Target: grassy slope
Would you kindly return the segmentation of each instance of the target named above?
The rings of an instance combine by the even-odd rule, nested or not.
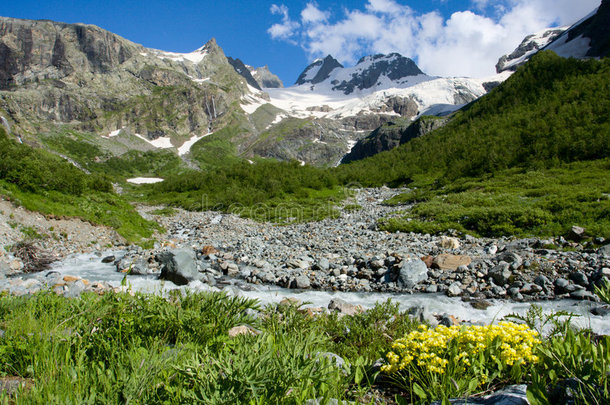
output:
[[[442,188],[426,187],[398,196],[387,202],[393,205],[417,203],[404,218],[385,219],[381,224],[382,229],[432,233],[442,232],[450,229],[487,236],[513,235],[565,235],[572,225],[583,226],[591,236],[610,237],[610,159],[594,161],[576,162],[557,168],[534,170],[512,169],[477,178],[461,178]]]
[[[56,216],[77,216],[93,223],[111,226],[129,241],[136,241],[150,237],[157,225],[143,219],[128,202],[112,192],[112,186],[105,175],[98,174],[88,175],[62,159],[41,149],[34,149],[26,145],[20,144],[8,137],[4,130],[0,127],[0,193],[9,197],[16,203],[28,209]]]
[[[175,290],[168,300],[152,295],[107,292],[102,295],[87,293],[76,299],[69,299],[47,292],[21,297],[0,295],[0,379],[25,380],[26,386],[11,397],[4,389],[0,394],[0,403],[29,404],[69,403],[138,404],[203,403],[212,404],[301,404],[316,397],[329,404],[331,398],[360,403],[378,403],[370,395],[372,384],[380,403],[396,398],[401,403],[427,404],[431,401],[484,393],[512,384],[527,383],[532,394],[545,404],[546,387],[569,377],[581,384],[574,392],[579,403],[607,403],[609,382],[607,365],[610,360],[610,337],[593,339],[586,331],[578,331],[535,308],[523,319],[533,330],[552,320],[558,325],[553,335],[538,342],[517,340],[510,341],[519,351],[531,347],[541,360],[536,364],[508,363],[499,337],[481,341],[486,350],[480,350],[467,339],[455,339],[449,344],[423,337],[425,349],[417,350],[422,344],[409,345],[409,350],[423,352],[421,368],[413,361],[404,372],[379,376],[372,364],[391,350],[401,353],[398,339],[428,332],[390,302],[380,303],[366,312],[352,316],[322,313],[314,316],[294,305],[275,305],[261,309],[256,301],[217,293],[180,295]],[[431,356],[438,354],[450,364],[443,373],[427,372]],[[228,337],[231,327],[249,325],[259,333]],[[464,350],[475,354],[464,353],[473,363],[464,368],[460,355]],[[341,366],[329,353],[337,354],[345,361]],[[436,331],[442,335],[449,329],[440,326]],[[251,310],[260,310],[260,316],[253,316]],[[517,334],[504,334],[505,341]]]
[[[364,185],[397,184],[406,183],[419,189],[392,202],[420,202],[404,218],[384,221],[381,228],[394,231],[440,232],[452,229],[483,235],[561,235],[573,225],[585,226],[595,235],[610,236],[610,225],[608,221],[610,172],[607,159],[610,155],[610,59],[583,61],[567,59],[545,52],[534,58],[502,85],[458,114],[446,127],[387,152],[338,168],[338,175],[342,181],[356,181]]]
[[[332,203],[342,200],[343,191],[337,187],[336,179],[328,171],[310,166],[302,167],[296,162],[279,162],[267,160],[261,160],[254,164],[244,162],[236,163],[217,168],[171,177],[164,182],[146,188],[148,195],[144,198],[153,202],[180,206],[189,210],[211,209],[236,213],[261,220],[286,221],[313,219],[321,219],[330,215],[336,215]]]
[[[556,166],[565,162],[599,159],[610,156],[610,96],[610,59],[582,61],[561,58],[550,52],[545,52],[538,55],[500,86],[459,113],[447,126],[392,150],[339,168],[338,175],[365,185],[407,182],[419,176],[450,179],[484,174],[514,167],[542,168]]]

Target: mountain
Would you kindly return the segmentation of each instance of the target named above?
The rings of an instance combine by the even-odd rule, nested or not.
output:
[[[496,66],[500,79],[505,79],[505,74],[510,74],[528,62],[532,56],[543,50],[552,50],[560,56],[577,58],[600,57],[608,54],[608,46],[610,39],[610,0],[604,0],[599,8],[572,26],[547,29],[526,37],[515,51],[508,55],[501,57]],[[412,123],[402,120],[390,121],[356,142],[353,147],[343,158],[341,163],[347,163],[369,157],[380,152],[392,149],[415,138],[437,129],[445,124],[449,120],[424,120],[420,119]],[[447,111],[452,112],[451,106],[434,105],[419,114],[423,119],[425,115],[442,116]],[[488,82],[482,84],[487,91],[499,83]]]
[[[146,48],[92,25],[14,19],[2,17],[0,21],[0,117],[4,117],[13,134],[30,144],[44,147],[91,169],[91,165],[122,157],[134,150],[143,152],[164,150],[184,157],[184,163],[192,167],[202,167],[258,157],[300,161],[320,166],[337,165],[357,142],[385,123],[401,120],[411,121],[424,114],[445,115],[480,97],[496,84],[505,80],[511,72],[484,79],[434,77],[424,74],[412,60],[397,53],[365,56],[353,67],[344,67],[330,55],[313,63],[304,70],[294,86],[283,88],[280,80],[265,67],[253,68],[237,58],[228,58],[214,39],[191,53],[178,53]]]
[[[610,0],[602,0],[599,8],[575,24],[573,26],[545,48],[547,50],[551,50],[564,57],[574,57],[578,58],[593,57],[604,57],[610,55]]]
[[[298,85],[302,85],[307,83],[314,84],[320,83],[326,80],[332,71],[338,68],[343,68],[343,66],[335,59],[330,55],[328,55],[323,59],[318,59],[308,66],[305,69],[298,78],[295,84]]]
[[[424,74],[411,59],[395,53],[387,55],[373,55],[364,57],[353,67],[344,67],[330,55],[323,59],[316,60],[303,71],[295,85],[285,88],[264,88],[266,98],[259,94],[254,94],[243,97],[241,106],[251,118],[266,117],[265,125],[259,125],[262,131],[258,138],[247,151],[253,156],[265,156],[285,160],[293,159],[320,165],[338,164],[357,142],[385,123],[399,121],[409,122],[421,115],[447,115],[482,96],[489,90],[509,77],[512,72],[506,72],[492,77],[479,79],[434,77]]]
[[[341,162],[342,164],[364,159],[384,151],[390,150],[411,140],[427,134],[443,126],[448,122],[448,118],[431,116],[423,116],[414,121],[408,120],[397,120],[386,123],[372,132],[366,137],[358,141],[350,151],[349,153],[344,156]]]
[[[393,53],[386,55],[380,54],[362,57],[355,66],[348,68],[344,67],[329,54],[324,60],[319,59],[307,67],[299,77],[296,83],[298,85],[311,84],[311,90],[316,92],[316,88],[324,88],[342,92],[343,94],[348,95],[356,91],[394,87],[399,87],[407,83],[412,83],[412,77],[427,77],[412,60],[397,53]]]
[[[610,54],[610,0],[602,0],[600,7],[570,27],[550,28],[528,36],[521,43],[511,54],[502,56],[496,66],[496,71],[500,73],[506,71],[514,71],[525,63],[536,53],[541,50],[552,50],[560,56],[580,58],[593,57],[603,57]]]
[[[92,133],[108,139],[107,149],[120,153],[133,148],[146,149],[179,146],[191,137],[198,136],[225,125],[234,108],[234,102],[249,91],[244,80],[235,71],[214,39],[192,53],[175,53],[146,48],[92,25],[26,20],[0,17],[0,114],[8,119],[13,130],[33,142],[39,142],[41,134],[69,130]]]
[[[250,69],[239,59],[234,59],[230,57],[227,57],[228,62],[232,65],[236,72],[245,79],[248,84],[257,90],[263,90],[258,82],[252,75]]]
[[[526,36],[519,46],[510,54],[502,56],[496,65],[496,70],[498,74],[505,71],[514,71],[520,66],[526,63],[532,55],[545,47],[559,37],[563,33],[570,27],[560,27],[558,28],[550,28],[531,35]]]
[[[279,77],[271,72],[267,66],[255,68],[251,66],[247,66],[252,76],[257,82],[261,88],[282,88],[284,87],[283,83]]]
[[[608,113],[610,106],[607,89],[610,84],[610,58],[582,60],[562,58],[552,52],[544,51],[539,53],[497,88],[458,113],[443,127],[373,157],[341,166],[344,175],[366,186],[371,184],[405,182],[422,173],[441,177],[449,185],[452,179],[463,176],[473,176],[516,167],[535,169],[558,166],[564,163],[587,160],[606,159],[610,156],[610,122]]]

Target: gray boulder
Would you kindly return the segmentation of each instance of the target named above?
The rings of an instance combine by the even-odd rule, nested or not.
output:
[[[450,402],[453,405],[529,405],[527,398],[527,385],[512,385],[486,396],[477,398],[451,399]],[[431,403],[431,405],[441,405],[442,401],[436,401]]]
[[[103,258],[101,262],[104,263],[113,263],[116,259],[114,255],[110,255]]]
[[[489,273],[490,276],[494,282],[496,284],[500,286],[507,284],[509,280],[512,275],[509,264],[505,262],[501,262],[493,268]]]
[[[303,275],[300,275],[295,278],[292,284],[293,288],[304,289],[310,288],[311,285],[308,277]]]
[[[435,328],[438,324],[438,321],[434,316],[428,309],[427,307],[423,306],[415,306],[407,309],[407,314],[413,319],[421,323],[426,323]]]
[[[160,279],[162,279],[170,281],[177,285],[186,285],[191,281],[198,280],[202,277],[197,270],[195,252],[189,249],[180,249],[173,249],[170,251],[163,252],[156,255],[156,260],[160,263],[161,269]]]
[[[330,352],[319,352],[316,354],[318,358],[322,358],[327,359],[330,364],[341,370],[342,370],[343,373],[347,374],[347,366],[345,360],[340,356],[334,353]]]
[[[604,256],[610,257],[610,243],[599,248],[597,252],[601,255]]]
[[[449,287],[447,291],[447,295],[451,297],[459,296],[462,292],[461,283],[459,282],[453,282]]]
[[[506,252],[501,255],[500,254],[499,260],[507,263],[510,264],[511,269],[515,270],[519,268],[523,263],[523,261],[521,257],[517,254],[513,252]]]
[[[405,257],[402,262],[399,272],[397,281],[399,286],[410,289],[422,282],[428,280],[428,269],[425,263],[421,259],[412,257]]]
[[[328,309],[331,311],[338,312],[345,315],[355,315],[359,313],[363,312],[363,308],[359,305],[354,305],[347,302],[343,300],[338,298],[334,298],[329,302]]]
[[[578,271],[569,274],[569,278],[575,283],[581,286],[587,287],[589,285],[589,281],[587,277],[583,272]]]

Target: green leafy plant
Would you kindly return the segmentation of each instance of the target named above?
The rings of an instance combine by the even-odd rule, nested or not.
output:
[[[606,279],[602,284],[601,286],[596,286],[595,288],[595,292],[600,299],[607,304],[610,304],[610,282]]]
[[[568,328],[564,334],[552,338],[538,349],[539,363],[533,368],[531,377],[532,383],[528,388],[527,396],[531,405],[562,403],[569,397],[577,404],[607,404],[610,400],[610,386],[608,372],[610,365],[610,338],[606,335],[596,342],[592,341],[592,337],[588,333],[578,332]]]

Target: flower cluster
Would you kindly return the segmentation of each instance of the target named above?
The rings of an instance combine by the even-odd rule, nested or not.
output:
[[[506,366],[525,363],[532,363],[537,361],[537,357],[533,352],[534,347],[541,342],[537,339],[538,333],[524,325],[507,322],[501,322],[499,324],[484,326],[450,327],[440,326],[432,330],[423,325],[403,338],[396,340],[392,346],[392,350],[386,355],[388,363],[382,367],[382,371],[389,373],[402,370],[414,365],[431,373],[444,374],[448,366],[463,370],[483,358],[490,361]]]

